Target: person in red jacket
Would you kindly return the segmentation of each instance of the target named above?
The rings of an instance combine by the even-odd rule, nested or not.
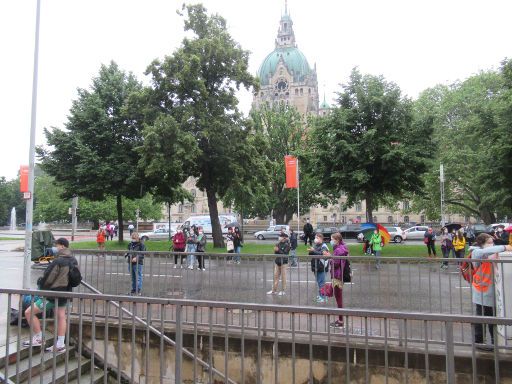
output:
[[[182,230],[178,229],[177,233],[172,237],[173,246],[172,247],[173,252],[184,252],[185,250],[186,241],[185,240],[185,236]],[[177,268],[178,260],[178,254],[174,254],[174,261],[175,263],[174,268]],[[182,254],[180,259],[180,268],[183,268],[183,259],[186,258],[186,255]]]

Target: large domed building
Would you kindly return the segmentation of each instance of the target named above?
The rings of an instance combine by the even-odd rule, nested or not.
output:
[[[297,46],[293,26],[293,22],[285,5],[285,12],[281,19],[275,43],[275,49],[267,55],[260,66],[257,74],[260,80],[260,91],[254,94],[253,108],[257,108],[266,103],[270,105],[278,103],[295,106],[301,114],[318,114],[319,105],[318,86],[316,68],[316,63],[312,68],[306,57]]]

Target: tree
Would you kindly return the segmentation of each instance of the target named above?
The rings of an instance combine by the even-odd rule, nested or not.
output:
[[[311,140],[316,171],[320,174],[320,185],[322,189],[339,195],[343,193],[347,194],[347,204],[351,205],[363,199],[366,201],[366,221],[373,222],[373,210],[388,197],[400,198],[407,192],[421,191],[422,185],[421,175],[426,171],[426,160],[430,154],[431,129],[427,126],[413,126],[412,121],[412,104],[410,100],[402,96],[399,87],[383,78],[370,75],[363,75],[355,68],[351,74],[350,79],[339,94],[338,105],[327,117],[318,119],[311,133]]]
[[[9,225],[11,213],[13,206],[16,210],[16,222],[19,223],[24,221],[25,217],[25,212],[26,206],[19,188],[20,182],[18,178],[7,181],[4,177],[0,177],[0,225]]]
[[[122,204],[123,198],[137,198],[143,195],[144,178],[138,167],[139,155],[135,149],[141,145],[142,137],[142,116],[140,111],[128,108],[127,101],[132,93],[140,92],[142,87],[132,74],[126,74],[112,61],[108,66],[102,65],[98,77],[94,78],[90,90],[78,89],[78,99],[73,102],[66,126],[66,130],[57,129],[49,130],[45,129],[45,134],[51,149],[39,148],[38,154],[42,161],[42,168],[64,188],[64,197],[80,196],[96,201],[102,201],[108,196],[115,196],[120,233],[119,240],[123,241],[123,211]]]
[[[272,211],[277,223],[289,223],[292,218],[293,214],[297,213],[297,190],[285,188],[285,170],[284,155],[293,155],[299,158],[299,166],[301,170],[300,187],[301,214],[307,212],[312,205],[321,204],[326,204],[328,200],[326,195],[320,193],[318,181],[314,172],[306,172],[310,163],[309,150],[310,143],[306,140],[307,130],[306,123],[296,108],[283,105],[271,106],[265,106],[251,113],[251,117],[257,130],[263,133],[261,137],[265,139],[266,145],[259,150],[267,162],[265,166],[269,171],[268,187],[259,191],[259,198],[261,202],[254,213],[259,216],[264,216]]]
[[[212,227],[214,247],[224,246],[218,214],[217,201],[225,195],[231,180],[237,177],[230,165],[233,153],[243,153],[245,149],[247,134],[242,117],[237,107],[238,101],[234,92],[242,86],[248,89],[256,84],[254,79],[248,71],[248,52],[244,50],[232,38],[226,29],[226,21],[218,15],[208,15],[203,5],[190,5],[183,8],[187,15],[185,21],[185,31],[193,33],[193,37],[184,39],[180,48],[162,61],[156,60],[150,65],[147,71],[152,77],[153,93],[150,98],[162,113],[171,115],[183,131],[189,133],[194,137],[197,154],[188,172],[197,179],[197,187],[206,192]]]

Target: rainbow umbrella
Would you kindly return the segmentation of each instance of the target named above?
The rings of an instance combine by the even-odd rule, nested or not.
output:
[[[369,240],[373,234],[374,230],[378,229],[379,233],[381,236],[383,243],[385,244],[389,243],[391,237],[388,231],[380,224],[370,223],[366,223],[361,225],[362,232],[365,238]]]

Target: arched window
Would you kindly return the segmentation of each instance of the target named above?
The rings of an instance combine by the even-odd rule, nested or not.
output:
[[[359,202],[355,204],[355,210],[358,212],[362,211],[362,204]]]
[[[196,208],[195,204],[192,204],[191,207],[191,213],[195,213],[196,212]]]
[[[299,91],[296,87],[295,91],[295,95],[298,95]]]
[[[422,224],[425,223],[425,215],[421,215],[420,217],[420,221]]]
[[[409,216],[404,216],[404,221],[405,223],[409,223]]]
[[[311,88],[308,88],[308,94],[311,94]]]
[[[300,95],[303,95],[303,88],[300,88]]]
[[[178,212],[181,213],[183,213],[183,204],[179,204],[178,208]]]
[[[389,223],[393,223],[393,219],[392,216],[388,216],[387,218],[387,222]]]

